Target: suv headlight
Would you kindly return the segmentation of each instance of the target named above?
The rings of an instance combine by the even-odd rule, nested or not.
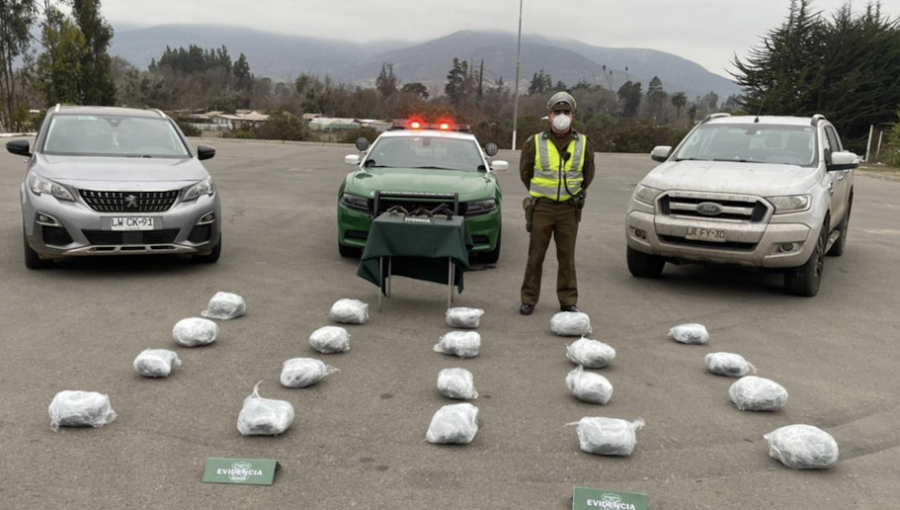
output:
[[[497,208],[497,202],[494,198],[482,201],[470,202],[466,204],[466,216],[481,215],[493,211]]]
[[[203,195],[212,195],[214,192],[214,186],[211,177],[208,177],[189,188],[184,197],[184,201],[194,200]]]
[[[341,197],[341,203],[347,207],[353,209],[368,212],[369,208],[368,204],[368,200],[365,198],[345,193]]]
[[[30,177],[29,182],[31,189],[35,194],[48,194],[63,200],[74,201],[74,198],[70,192],[64,187],[58,184],[33,173]]]
[[[796,195],[792,196],[768,197],[767,198],[775,207],[775,214],[780,214],[800,212],[808,210],[811,204],[811,195]]]
[[[638,201],[653,206],[657,197],[663,192],[661,190],[638,184],[634,192],[633,198]]]

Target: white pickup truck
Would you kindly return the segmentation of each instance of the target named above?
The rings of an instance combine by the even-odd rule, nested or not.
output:
[[[666,263],[696,263],[731,264],[783,271],[787,293],[813,297],[819,290],[826,255],[840,256],[845,248],[853,199],[853,172],[860,160],[854,153],[844,151],[834,126],[820,114],[809,118],[766,116],[731,117],[727,114],[713,114],[692,130],[674,151],[668,146],[655,147],[651,158],[662,163],[637,185],[629,205],[626,219],[627,261],[630,272],[637,277],[659,277]]]

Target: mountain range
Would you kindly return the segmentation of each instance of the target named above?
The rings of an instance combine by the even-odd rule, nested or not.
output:
[[[479,66],[483,58],[486,79],[502,78],[510,86],[515,78],[517,40],[515,34],[491,32],[461,31],[425,42],[389,41],[358,43],[267,32],[243,27],[210,25],[159,25],[142,28],[123,26],[117,28],[110,52],[145,70],[153,58],[159,58],[167,47],[186,47],[192,44],[205,48],[226,46],[234,59],[241,53],[246,54],[254,75],[269,77],[276,81],[295,78],[302,73],[328,75],[340,82],[372,86],[384,62],[391,62],[395,74],[402,83],[421,82],[432,89],[442,90],[454,57]],[[521,51],[520,90],[526,91],[534,73],[542,70],[552,76],[554,84],[560,80],[571,86],[581,80],[617,90],[627,79],[643,82],[645,91],[652,76],[658,76],[667,92],[685,92],[689,98],[713,91],[722,98],[741,92],[739,87],[728,79],[710,72],[695,62],[666,52],[649,49],[597,47],[575,40],[555,40],[536,35],[523,35]]]

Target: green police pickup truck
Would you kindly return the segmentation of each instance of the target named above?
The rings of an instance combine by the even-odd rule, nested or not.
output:
[[[357,140],[357,148],[365,154],[345,156],[345,163],[357,167],[345,179],[339,190],[337,208],[339,253],[346,258],[359,256],[366,243],[372,219],[397,205],[409,211],[423,208],[433,211],[444,203],[449,210],[465,217],[469,232],[474,242],[472,252],[481,262],[494,263],[499,259],[501,244],[501,215],[502,193],[494,171],[508,170],[508,162],[490,160],[497,153],[496,145],[490,143],[484,152],[474,135],[447,122],[431,125],[414,121],[399,125],[381,134],[369,148],[366,139]]]

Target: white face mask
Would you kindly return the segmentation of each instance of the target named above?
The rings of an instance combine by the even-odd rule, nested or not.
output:
[[[559,114],[554,117],[552,121],[552,126],[554,130],[561,133],[567,132],[570,127],[571,123],[571,116],[564,114]]]

